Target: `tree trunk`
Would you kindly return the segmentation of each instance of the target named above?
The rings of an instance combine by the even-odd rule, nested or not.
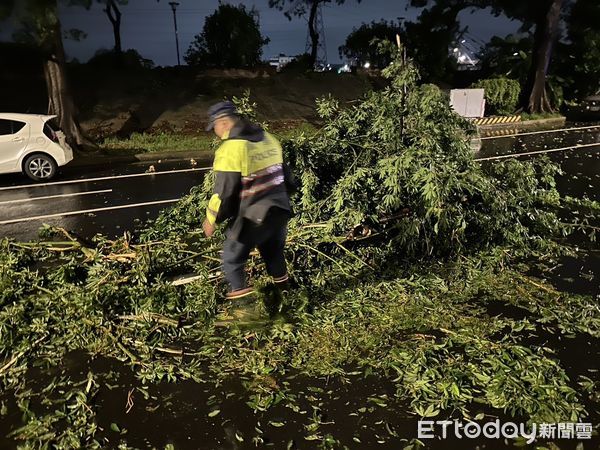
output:
[[[75,148],[80,148],[85,145],[89,146],[93,145],[83,134],[76,118],[76,113],[74,103],[66,81],[65,70],[65,56],[61,33],[61,27],[57,17],[56,23],[53,28],[50,39],[53,42],[48,42],[49,46],[51,50],[44,64],[44,70],[49,102],[48,109],[48,114],[56,115],[59,126],[65,134],[68,143]]]
[[[112,25],[113,29],[114,39],[115,43],[114,46],[114,50],[116,55],[120,55],[122,52],[121,37],[120,33],[121,17],[121,13],[117,5],[114,0],[108,0],[104,11],[107,15]]]
[[[319,41],[319,36],[316,28],[317,14],[320,0],[312,0],[308,23],[309,29],[309,34],[311,41],[311,48],[310,57],[309,61],[310,67],[315,67],[317,57]]]
[[[524,92],[522,102],[525,109],[531,113],[537,113],[552,112],[553,110],[548,99],[546,88],[546,78],[552,52],[552,48],[557,37],[560,20],[560,16],[563,0],[551,0],[546,10],[541,14],[536,26],[534,38],[534,46],[532,64]]]

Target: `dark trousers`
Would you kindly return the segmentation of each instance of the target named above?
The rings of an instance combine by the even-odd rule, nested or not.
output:
[[[269,275],[276,278],[284,276],[287,272],[284,251],[289,216],[287,212],[276,208],[270,211],[263,223],[259,225],[247,220],[245,221],[241,232],[237,240],[227,238],[224,244],[223,259],[223,267],[226,280],[230,286],[231,292],[247,287],[244,267],[253,248],[258,248]]]

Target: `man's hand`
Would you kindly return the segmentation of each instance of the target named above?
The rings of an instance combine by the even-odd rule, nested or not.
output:
[[[207,237],[211,237],[214,233],[216,229],[216,226],[212,224],[207,220],[205,218],[205,220],[203,223],[203,230],[205,234]]]

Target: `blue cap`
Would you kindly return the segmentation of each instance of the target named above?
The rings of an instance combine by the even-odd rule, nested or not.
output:
[[[237,109],[234,104],[230,101],[224,101],[213,105],[208,108],[208,112],[209,122],[206,128],[206,132],[207,131],[213,130],[215,121],[220,118],[230,116],[234,116],[238,115]]]

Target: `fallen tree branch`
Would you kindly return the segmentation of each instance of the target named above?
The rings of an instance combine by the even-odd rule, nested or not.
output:
[[[118,316],[119,319],[124,320],[138,321],[147,322],[151,322],[151,321],[171,326],[178,327],[179,325],[179,321],[156,313],[145,313],[137,315],[122,315]]]
[[[29,348],[20,352],[15,355],[1,367],[0,368],[0,375],[4,373],[6,371],[24,355],[28,351],[32,349],[39,343],[47,337],[48,336],[43,336],[32,343]]]

